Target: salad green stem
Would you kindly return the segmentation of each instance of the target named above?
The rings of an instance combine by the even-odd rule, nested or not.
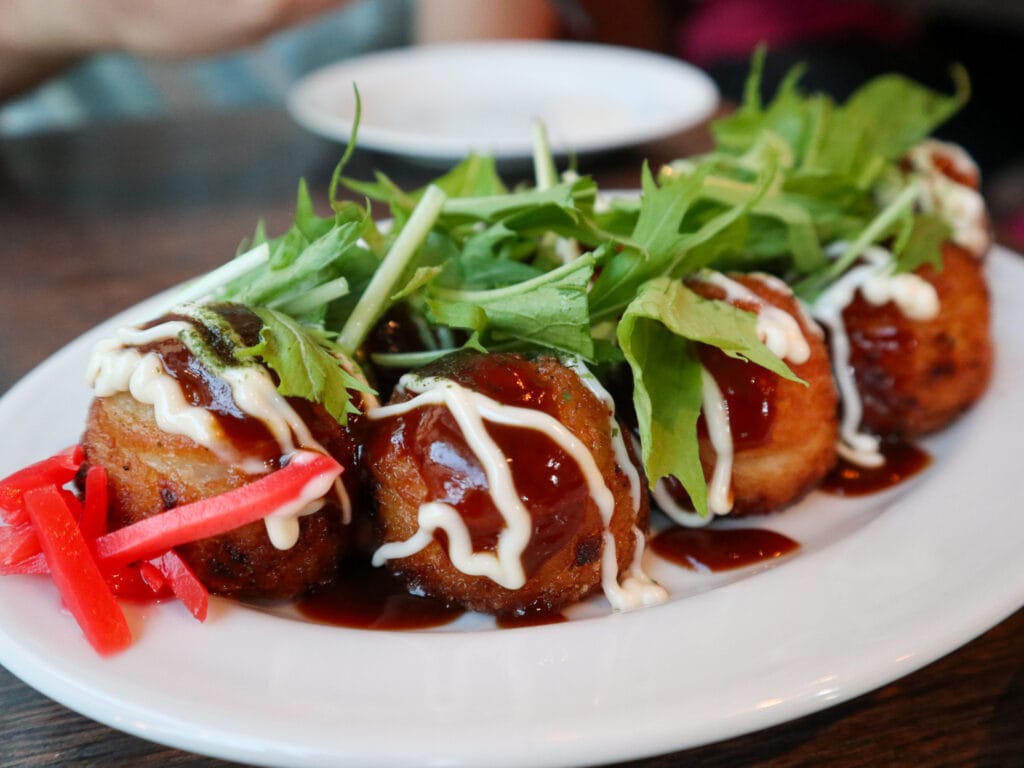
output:
[[[207,297],[218,289],[242,276],[251,272],[269,261],[270,255],[269,245],[265,242],[243,253],[220,267],[202,276],[184,288],[175,298],[174,304],[194,302]]]
[[[809,299],[813,298],[821,288],[835,280],[854,264],[869,246],[878,241],[897,219],[909,209],[920,195],[921,187],[920,182],[913,182],[901,191],[861,232],[855,240],[849,244],[841,256],[834,261],[827,270],[804,281],[795,286],[795,292],[804,298]]]
[[[449,347],[417,352],[397,353],[375,353],[370,356],[372,362],[383,367],[406,369],[417,368],[435,361],[458,350],[460,347]]]
[[[389,251],[381,262],[338,336],[337,343],[348,355],[352,355],[363,342],[374,324],[386,310],[389,300],[403,274],[434,225],[448,196],[437,186],[429,185]]]
[[[550,148],[546,127],[541,121],[535,120],[532,124],[533,161],[536,189],[547,189],[557,184],[557,173]]]
[[[451,301],[459,301],[474,304],[527,294],[537,290],[540,286],[552,283],[556,283],[566,275],[588,266],[592,266],[596,262],[593,254],[588,253],[583,255],[571,262],[532,278],[509,286],[484,290],[442,289],[435,289],[433,294],[436,298]]]
[[[336,299],[348,294],[350,290],[348,280],[344,277],[340,277],[319,285],[296,298],[275,302],[271,302],[270,306],[293,316],[301,316],[312,312]]]

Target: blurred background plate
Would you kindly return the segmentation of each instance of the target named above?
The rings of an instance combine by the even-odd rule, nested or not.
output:
[[[495,42],[423,46],[358,57],[315,71],[297,83],[288,96],[289,111],[297,121],[311,131],[338,141],[348,141],[355,112],[354,84],[363,100],[358,147],[424,160],[455,161],[472,151],[492,154],[501,159],[523,159],[531,154],[531,124],[536,118],[546,123],[553,152],[560,155],[593,153],[653,140],[693,126],[708,118],[719,103],[718,91],[712,80],[700,70],[680,60],[643,51],[612,46],[561,42]]]

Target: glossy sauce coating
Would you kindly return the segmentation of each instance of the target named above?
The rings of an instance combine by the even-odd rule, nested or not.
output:
[[[779,377],[761,366],[741,359],[730,357],[717,348],[701,345],[699,352],[701,364],[711,373],[719,387],[728,409],[730,428],[734,449],[741,450],[762,446],[769,438],[775,415],[775,395]],[[703,412],[698,422],[699,435],[704,436],[708,433]]]
[[[581,522],[589,495],[587,485],[575,461],[545,435],[535,430],[487,422],[487,431],[507,458],[512,468],[517,492],[530,513],[533,525],[530,542],[521,556],[527,578],[572,539]],[[447,408],[431,405],[396,418],[399,423],[387,438],[412,458],[428,490],[429,498],[449,504],[457,510],[467,527],[475,551],[493,550],[505,523],[492,498],[484,470]],[[475,367],[472,384],[477,390],[502,404],[530,408],[552,413],[551,394],[536,377],[534,369],[510,356],[498,362],[485,362]],[[600,553],[600,541],[594,541],[594,558]]]

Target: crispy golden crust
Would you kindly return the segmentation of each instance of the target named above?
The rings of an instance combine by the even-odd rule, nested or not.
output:
[[[983,274],[983,261],[950,242],[943,247],[943,268],[938,271],[927,265],[916,272],[934,286],[938,294],[940,311],[934,320],[914,321],[906,318],[892,302],[877,307],[867,302],[859,293],[843,314],[851,349],[851,360],[864,408],[863,427],[878,434],[912,438],[939,430],[957,418],[983,394],[991,376],[993,360],[988,289]]]
[[[604,525],[594,502],[588,496],[546,519],[539,519],[534,509],[534,531],[531,548],[536,540],[552,537],[560,543],[542,562],[527,564],[531,550],[528,546],[523,559],[527,581],[520,589],[508,589],[483,576],[468,576],[452,566],[442,534],[417,554],[388,562],[390,568],[404,578],[412,591],[428,594],[471,609],[501,614],[552,609],[580,600],[600,588]],[[440,373],[501,400],[500,392],[489,391],[485,364],[524,367],[532,386],[538,386],[557,418],[590,449],[616,502],[610,528],[615,540],[619,572],[629,569],[635,549],[634,525],[646,532],[648,517],[646,494],[642,494],[640,513],[634,513],[628,477],[615,461],[607,409],[576,375],[551,356],[529,361],[516,355],[482,356],[462,356]],[[444,406],[423,407],[414,427],[401,416],[373,423],[367,449],[367,461],[376,485],[379,525],[382,542],[399,542],[412,537],[418,529],[418,510],[423,503],[433,500],[422,467],[407,447],[407,441],[424,440],[436,429],[451,429],[455,423]],[[537,451],[545,451],[547,438],[535,431],[518,429],[534,441]],[[530,492],[519,487],[521,498]]]
[[[152,407],[140,403],[124,392],[113,396],[93,400],[82,442],[88,464],[101,464],[107,469],[111,494],[109,522],[113,529],[150,517],[173,507],[232,490],[253,479],[237,468],[228,464],[187,437],[165,433],[154,422]],[[279,599],[293,597],[334,578],[337,560],[345,545],[348,534],[337,505],[329,504],[318,513],[301,518],[299,542],[289,550],[278,550],[271,544],[262,521],[252,523],[228,533],[179,547],[178,551],[212,593],[248,599]],[[346,457],[350,441],[333,419],[321,412],[315,417],[311,406],[303,416],[320,442],[350,465],[352,460]]]
[[[757,277],[732,274],[730,278],[742,284],[765,302],[784,310],[797,319],[811,350],[810,358],[800,365],[787,361],[794,374],[806,382],[807,386],[766,373],[774,382],[773,418],[766,438],[761,444],[735,449],[732,479],[733,507],[730,516],[756,515],[777,511],[794,503],[819,485],[836,461],[835,447],[838,433],[837,396],[827,350],[822,334],[810,325],[791,294],[777,290]],[[701,460],[708,480],[714,468],[715,452],[708,437],[702,435],[700,439]]]

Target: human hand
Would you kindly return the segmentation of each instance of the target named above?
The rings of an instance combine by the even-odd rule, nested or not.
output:
[[[251,44],[274,31],[299,22],[344,2],[340,0],[219,0],[215,2],[162,0],[0,0],[0,50],[36,56],[80,56],[107,50],[119,50],[141,55],[174,56],[200,55]]]

